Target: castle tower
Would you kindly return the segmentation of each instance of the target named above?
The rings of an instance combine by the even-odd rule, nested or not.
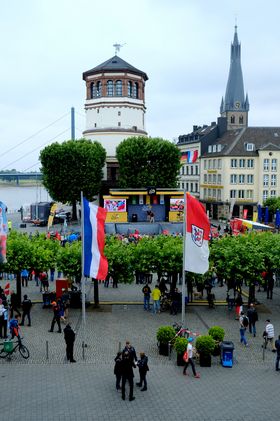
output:
[[[107,160],[114,160],[116,153],[116,148],[121,141],[128,137],[143,135],[147,135],[145,128],[145,83],[148,79],[147,75],[143,71],[139,70],[123,60],[119,56],[115,56],[90,70],[83,73],[83,79],[86,83],[86,99],[85,103],[86,117],[86,130],[82,133],[85,138],[99,141],[107,151]]]
[[[230,130],[238,128],[246,128],[248,125],[248,118],[249,104],[248,95],[244,96],[244,91],[243,78],[241,64],[241,45],[238,40],[237,30],[237,26],[235,26],[235,30],[233,43],[231,45],[231,58],[230,67],[225,97],[226,98],[222,98],[220,109],[221,116],[227,118],[227,129]]]

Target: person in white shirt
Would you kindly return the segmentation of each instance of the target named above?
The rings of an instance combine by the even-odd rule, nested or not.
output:
[[[266,325],[265,330],[263,336],[266,337],[267,343],[267,344],[269,343],[271,347],[272,352],[276,352],[274,337],[274,327],[270,320],[271,319],[267,319],[266,321]]]
[[[193,344],[192,346],[193,339],[194,338],[190,337],[188,339],[187,351],[188,357],[187,361],[185,361],[185,365],[183,371],[183,375],[187,375],[187,373],[186,371],[189,364],[191,365],[194,377],[196,378],[200,378],[200,376],[197,372],[196,374],[195,365],[193,359]]]

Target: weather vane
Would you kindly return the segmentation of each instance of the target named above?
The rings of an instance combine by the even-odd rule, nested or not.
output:
[[[122,44],[116,42],[113,46],[115,49],[115,55],[117,55],[121,48],[122,47],[125,45],[126,45],[126,43]]]

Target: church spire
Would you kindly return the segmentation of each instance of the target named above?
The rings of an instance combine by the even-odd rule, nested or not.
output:
[[[249,105],[248,94],[245,99],[244,91],[243,78],[241,64],[241,45],[238,39],[237,26],[235,26],[234,38],[231,47],[230,67],[226,90],[225,96],[221,104],[220,111],[223,116],[225,116],[231,113],[231,123],[234,119],[234,126],[237,127],[236,122],[238,114],[240,118],[242,113],[244,117],[238,120],[242,122],[241,126],[247,125],[247,116],[249,109]]]

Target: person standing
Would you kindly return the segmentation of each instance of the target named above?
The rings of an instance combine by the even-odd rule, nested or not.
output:
[[[50,328],[49,332],[53,332],[54,326],[56,322],[58,326],[58,333],[62,333],[61,329],[60,318],[60,309],[58,304],[55,301],[51,303],[53,311],[53,317],[51,325],[51,330]]]
[[[269,270],[266,277],[266,283],[267,295],[267,299],[272,299],[273,294],[274,282],[273,271],[271,270]]]
[[[137,356],[135,348],[131,345],[130,341],[126,341],[126,344],[122,352],[123,354],[127,352],[129,353],[129,356],[132,362],[137,362]]]
[[[239,322],[240,324],[240,339],[241,345],[243,342],[246,347],[248,346],[247,340],[245,335],[247,326],[248,326],[249,322],[248,317],[244,315],[244,314],[243,310],[240,314]]]
[[[236,316],[236,320],[240,320],[240,315],[243,310],[243,301],[242,296],[239,292],[235,300],[235,308]]]
[[[274,327],[270,320],[271,319],[267,319],[266,321],[266,325],[265,330],[263,336],[266,336],[267,343],[270,343],[271,348],[272,352],[276,352],[276,350],[274,340]]]
[[[147,282],[146,285],[142,288],[142,292],[144,296],[144,310],[150,311],[150,298],[151,290]]]
[[[174,292],[171,295],[172,302],[171,305],[170,314],[173,315],[177,315],[181,299],[181,295],[178,290],[178,288],[175,288]]]
[[[136,383],[136,385],[141,388],[143,383],[143,389],[142,387],[141,391],[145,391],[147,390],[147,386],[146,375],[148,370],[149,372],[148,362],[148,358],[145,354],[144,352],[140,352],[140,360],[138,360],[137,365],[139,369],[140,382]]]
[[[13,318],[13,314],[14,310],[20,317],[22,315],[18,309],[17,300],[17,296],[15,292],[13,291],[11,291],[10,302],[10,318]]]
[[[161,293],[159,289],[158,285],[156,285],[152,292],[153,304],[153,308],[154,314],[159,313],[160,313],[160,301]]]
[[[278,337],[278,340],[275,341],[275,347],[277,352],[276,359],[276,371],[279,371],[279,367],[280,355],[280,334]]]
[[[32,303],[30,299],[29,299],[27,295],[24,295],[24,299],[22,302],[22,311],[23,309],[22,319],[20,325],[23,326],[24,326],[25,317],[27,316],[28,322],[28,326],[31,326],[31,320],[30,313],[32,305]]]
[[[189,364],[191,365],[194,377],[196,378],[200,378],[200,375],[196,372],[195,365],[193,359],[193,354],[194,352],[192,342],[193,344],[193,339],[194,338],[190,337],[188,339],[187,351],[188,357],[185,363],[183,371],[183,375],[187,375],[186,369],[187,370]]]
[[[120,384],[122,376],[122,352],[118,352],[114,360],[115,361],[114,372],[114,373],[116,377],[116,389],[118,392],[121,388]]]
[[[249,320],[249,333],[253,333],[254,338],[256,335],[256,327],[255,325],[258,320],[258,314],[256,309],[253,303],[251,303],[249,308],[247,312],[247,316]]]
[[[122,363],[121,367],[122,379],[122,399],[125,400],[125,389],[126,381],[128,381],[129,385],[129,401],[133,401],[135,398],[133,395],[133,376],[134,378],[133,368],[135,368],[136,367],[134,363],[131,359],[130,355],[128,351],[125,351],[122,356]]]
[[[75,363],[76,361],[73,356],[74,345],[75,339],[75,333],[70,324],[68,323],[64,329],[64,337],[66,344],[66,357],[69,362],[70,360],[70,363]]]
[[[27,269],[23,269],[21,273],[22,287],[24,287],[24,283],[27,288],[28,285],[28,281],[29,273]]]

